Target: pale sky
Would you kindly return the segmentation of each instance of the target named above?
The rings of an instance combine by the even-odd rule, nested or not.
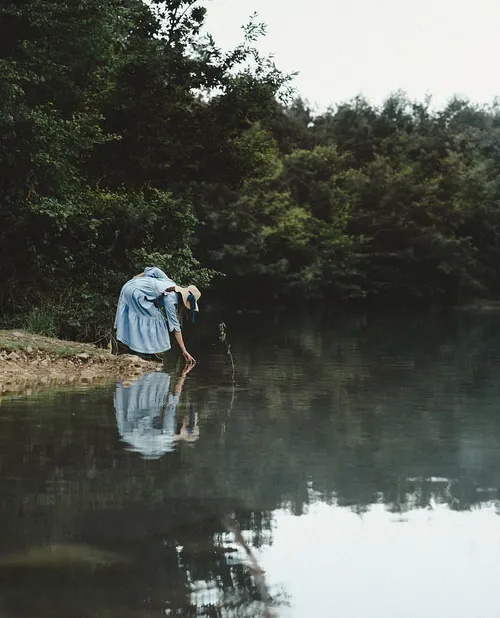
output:
[[[285,72],[300,71],[294,83],[299,94],[321,109],[362,93],[377,105],[392,92],[402,88],[411,98],[422,100],[426,94],[432,94],[434,104],[440,107],[455,94],[463,95],[478,103],[489,103],[499,94],[498,65],[500,58],[500,0],[213,0],[208,3],[208,28],[221,48],[228,49],[242,39],[241,26],[255,10],[268,27],[267,35],[259,47],[262,52],[274,52],[276,64]]]

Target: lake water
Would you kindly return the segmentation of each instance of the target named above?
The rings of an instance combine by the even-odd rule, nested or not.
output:
[[[164,616],[213,617],[451,618],[500,617],[500,314],[406,315],[298,315],[291,311],[274,317],[237,317],[225,320],[235,368],[235,385],[225,345],[218,338],[218,316],[204,316],[205,323],[187,329],[188,348],[200,361],[186,377],[181,394],[176,393],[181,368],[172,354],[165,372],[145,375],[136,382],[4,400],[0,408],[0,617],[60,618],[148,618]]]

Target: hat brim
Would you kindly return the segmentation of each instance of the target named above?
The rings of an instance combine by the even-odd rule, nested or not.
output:
[[[187,288],[184,288],[180,286],[176,286],[174,290],[181,295],[183,302],[184,306],[189,310],[191,310],[191,306],[189,302],[188,303],[188,298],[189,294],[192,290],[191,286]],[[195,311],[199,313],[199,308],[198,303],[196,298],[195,300]],[[194,290],[199,294],[198,298],[202,295],[197,289]]]

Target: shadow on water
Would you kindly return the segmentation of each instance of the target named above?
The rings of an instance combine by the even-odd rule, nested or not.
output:
[[[163,615],[200,616],[267,616],[268,609],[286,604],[288,590],[264,590],[254,553],[273,542],[274,511],[285,508],[296,514],[306,513],[310,504],[320,501],[362,514],[381,502],[393,514],[427,507],[464,511],[492,504],[499,510],[500,464],[500,317],[448,314],[395,316],[318,314],[300,315],[289,312],[276,316],[241,316],[225,320],[236,370],[236,386],[216,322],[200,335],[199,364],[185,379],[184,391],[173,368],[107,389],[14,400],[0,408],[0,489],[2,496],[0,515],[0,616],[65,616],[148,617]]]

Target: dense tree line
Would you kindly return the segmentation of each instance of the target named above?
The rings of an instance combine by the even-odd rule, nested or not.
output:
[[[498,297],[499,219],[500,112],[496,104],[485,109],[457,99],[438,112],[428,102],[414,103],[398,93],[376,108],[361,97],[316,115],[303,101],[284,98],[292,81],[255,50],[255,41],[266,29],[255,18],[244,28],[241,45],[224,53],[204,30],[206,7],[195,0],[168,0],[146,4],[139,0],[28,0],[3,2],[0,11],[0,299],[3,318],[33,323],[67,335],[92,338],[109,331],[117,294],[124,280],[153,262],[182,282],[192,281],[243,300],[257,289],[270,298],[401,299],[453,304],[473,297]]]

